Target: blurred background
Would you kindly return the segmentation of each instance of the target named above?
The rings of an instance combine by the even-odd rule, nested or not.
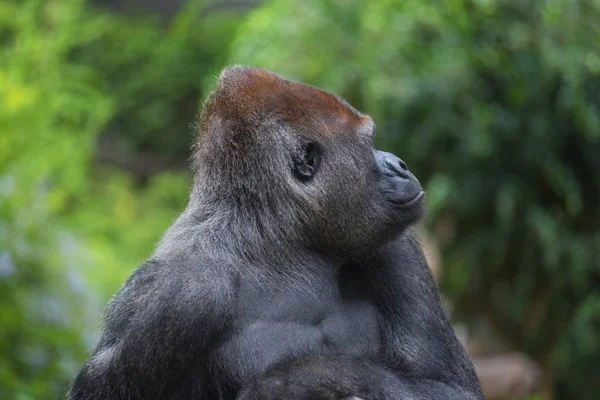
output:
[[[191,179],[187,165],[194,118],[224,65],[236,63],[267,68],[285,76],[311,83],[340,95],[378,121],[377,146],[402,156],[428,191],[428,217],[420,228],[426,250],[458,333],[471,354],[490,399],[600,399],[600,0],[355,0],[213,0],[0,0],[0,399],[61,399],[71,380],[95,346],[103,306],[140,262],[149,256],[161,235],[186,204]]]

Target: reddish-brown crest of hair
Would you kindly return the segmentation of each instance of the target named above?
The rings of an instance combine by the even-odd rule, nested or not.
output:
[[[287,80],[273,73],[262,69],[236,66],[224,69],[219,78],[217,88],[211,99],[206,104],[202,119],[201,130],[210,135],[216,121],[208,122],[215,117],[224,130],[237,133],[248,132],[250,128],[258,126],[268,118],[275,118],[293,127],[317,136],[325,136],[338,133],[349,132],[354,133],[364,131],[368,136],[374,128],[370,118],[360,113],[338,97],[312,86]]]

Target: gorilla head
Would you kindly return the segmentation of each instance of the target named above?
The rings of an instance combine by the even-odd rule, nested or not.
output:
[[[394,155],[376,150],[371,146],[376,126],[369,117],[362,114],[341,99],[315,87],[287,80],[266,70],[233,66],[220,75],[216,91],[207,101],[200,121],[198,145],[195,154],[196,184],[195,195],[204,205],[212,203],[216,215],[223,215],[223,209],[234,219],[243,220],[254,241],[258,238],[307,244],[312,249],[331,256],[359,252],[402,230],[419,219],[423,215],[425,194],[416,178],[410,173],[403,161]]]

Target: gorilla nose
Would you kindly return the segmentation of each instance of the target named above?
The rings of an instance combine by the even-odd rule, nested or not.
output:
[[[400,159],[395,159],[397,160],[387,160],[386,162],[386,166],[391,170],[397,174],[399,176],[407,179],[410,178],[410,173],[409,175],[408,169],[405,163]]]
[[[406,179],[410,179],[411,175],[409,171],[405,162],[396,156],[390,153],[378,151],[378,160],[382,166],[398,175],[398,176]]]

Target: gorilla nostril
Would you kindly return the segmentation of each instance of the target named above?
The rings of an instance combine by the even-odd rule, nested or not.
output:
[[[385,165],[389,170],[393,172],[399,176],[404,178],[408,178],[410,177],[406,166],[405,163],[398,159],[396,160],[386,160]]]

